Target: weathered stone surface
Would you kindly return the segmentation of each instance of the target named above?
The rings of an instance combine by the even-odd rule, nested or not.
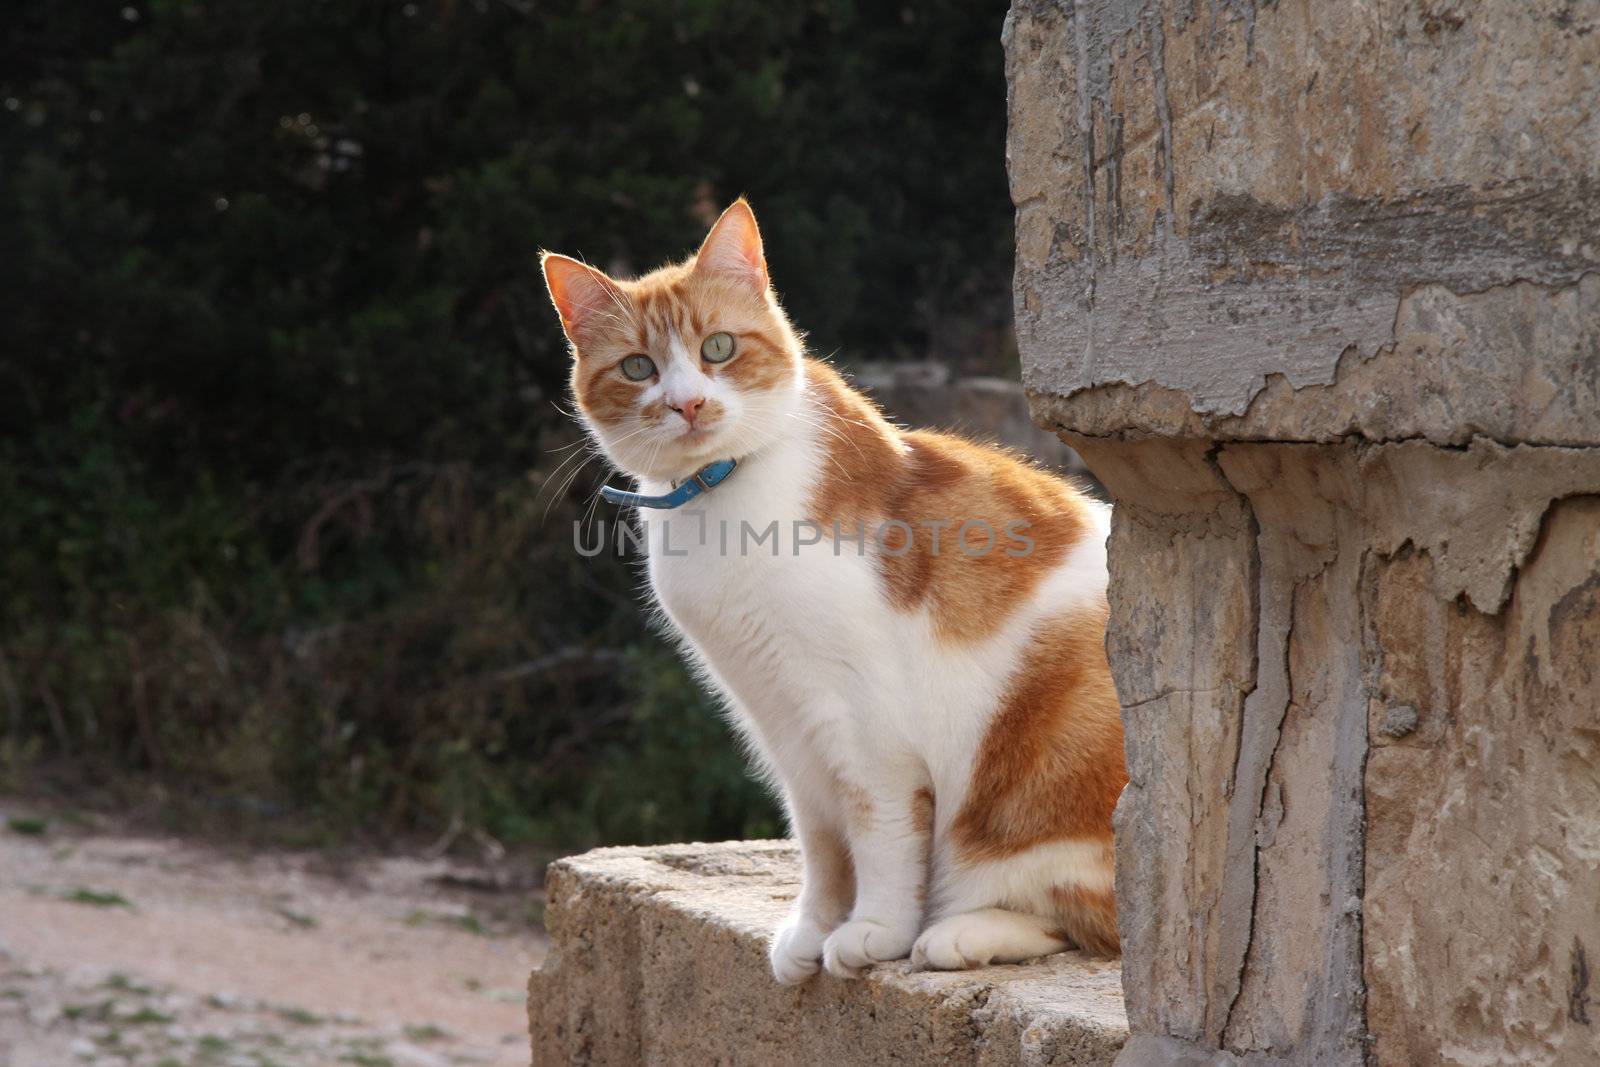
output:
[[[552,864],[548,884],[551,952],[529,984],[529,1013],[534,1067],[563,1064],[799,1067],[895,1064],[1047,1065],[1110,1064],[1126,1036],[1118,966],[1070,952],[1029,964],[958,973],[913,973],[904,963],[876,968],[860,981],[846,982],[820,977],[796,988],[778,986],[767,971],[766,942],[798,890],[798,855],[788,841],[600,849]]]
[[[1506,444],[1584,445],[1594,443],[1593,413],[1600,409],[1600,368],[1591,357],[1600,345],[1600,273],[1588,273],[1573,286],[1552,289],[1523,281],[1460,296],[1433,284],[1401,297],[1393,309],[1393,335],[1373,353],[1347,347],[1335,361],[1331,384],[1291,385],[1287,373],[1271,373],[1240,416],[1193,409],[1188,394],[1147,379],[1136,386],[1113,382],[1080,389],[1040,380],[1032,394],[1035,416],[1051,428],[1104,436],[1131,430],[1227,440],[1336,440],[1352,435],[1373,441],[1424,439],[1439,445],[1464,445],[1481,436]]]
[[[1080,434],[1152,429],[1152,400],[1162,426],[1220,437],[1326,439],[1357,430],[1380,439],[1413,436],[1457,443],[1476,431],[1509,443],[1592,443],[1600,370],[1571,371],[1572,353],[1593,350],[1600,249],[1600,125],[1595,113],[1595,71],[1600,68],[1600,7],[1588,2],[1384,0],[1360,8],[1301,0],[1270,5],[1090,0],[1073,4],[1018,2],[1007,22],[1011,185],[1017,209],[1017,326],[1029,390],[1055,399],[1049,417]],[[1305,386],[1325,387],[1314,403],[1286,396]]]
[[[1380,1063],[1600,1063],[1600,993],[1592,979],[1600,948],[1600,605],[1600,495],[1561,500],[1546,512],[1537,545],[1519,570],[1513,594],[1503,611],[1491,616],[1433,596],[1432,557],[1408,549],[1375,566],[1366,593],[1374,636],[1383,648],[1369,698],[1374,719],[1393,702],[1416,706],[1419,728],[1401,740],[1375,735],[1365,775],[1367,814],[1365,929],[1368,1023]]]
[[[1130,787],[1119,810],[1119,888],[1131,1028],[1270,1062],[1362,1062],[1369,1048],[1379,1063],[1592,1063],[1600,1056],[1596,995],[1587,987],[1600,913],[1600,449],[1330,445],[1178,441],[1113,442],[1073,440],[1118,502],[1112,537],[1112,618],[1107,642],[1129,730]],[[1124,1063],[1167,1062],[1135,1051]]]
[[[1119,1063],[1482,1064],[1600,1062],[1600,997],[1592,981],[1600,932],[1600,163],[1600,3],[1386,0],[1360,5],[1017,0],[1007,21],[1012,189],[1018,212],[1017,323],[1033,417],[1063,435],[1115,498],[1108,649],[1125,712],[1131,781],[1118,812],[1118,879],[1130,1037]]]

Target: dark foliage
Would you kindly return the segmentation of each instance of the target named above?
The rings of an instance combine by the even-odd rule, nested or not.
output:
[[[982,366],[1002,360],[1010,278],[998,4],[755,4],[724,0],[437,0],[433,2],[136,0],[127,6],[32,2],[8,13],[0,63],[0,583],[0,773],[15,783],[46,768],[157,791],[167,809],[229,828],[259,823],[325,832],[465,829],[566,844],[773,832],[773,811],[743,774],[726,733],[662,643],[645,630],[628,566],[573,553],[570,526],[589,505],[594,465],[567,487],[580,440],[560,405],[567,357],[537,274],[536,249],[549,246],[627,272],[685,253],[725,201],[746,192],[764,220],[776,282],[818,350],[881,357],[932,355]]]

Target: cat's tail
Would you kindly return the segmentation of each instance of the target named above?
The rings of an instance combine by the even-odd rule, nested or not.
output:
[[[1052,888],[1050,892],[1054,919],[1061,925],[1057,937],[1096,955],[1120,956],[1115,895],[1111,889],[1092,889],[1080,884],[1062,884]]]

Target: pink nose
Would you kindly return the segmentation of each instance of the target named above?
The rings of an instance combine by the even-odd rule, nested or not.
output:
[[[704,403],[704,397],[687,399],[678,405],[671,405],[673,409],[683,416],[690,426],[694,425],[698,414]]]

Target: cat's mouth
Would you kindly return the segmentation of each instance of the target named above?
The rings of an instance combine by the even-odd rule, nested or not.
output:
[[[693,426],[684,426],[672,439],[678,462],[694,467],[719,453],[725,443],[727,421],[721,419],[710,422],[698,421]]]
[[[714,402],[702,410],[699,417],[692,421],[684,419],[680,416],[675,420],[679,426],[676,436],[679,443],[691,446],[701,444],[720,434],[727,422],[725,415]]]

